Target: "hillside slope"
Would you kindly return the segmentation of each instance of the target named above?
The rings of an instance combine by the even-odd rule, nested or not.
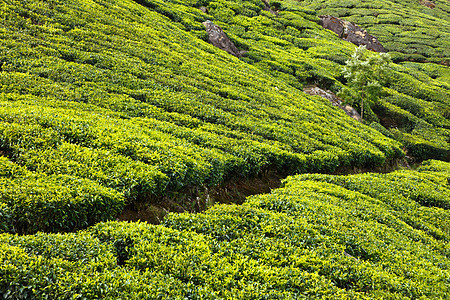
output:
[[[308,96],[301,91],[305,85],[314,84],[337,91],[344,83],[340,67],[352,52],[354,47],[318,25],[315,13],[291,1],[276,2],[277,14],[268,12],[265,4],[256,0],[252,2],[126,1],[73,1],[65,2],[25,1],[3,2],[0,89],[1,151],[12,162],[26,168],[33,177],[67,175],[113,189],[120,194],[122,206],[144,200],[154,202],[170,192],[192,193],[218,184],[230,178],[249,177],[268,171],[284,175],[300,172],[328,172],[353,166],[375,168],[403,155],[400,144],[353,120],[321,98]],[[389,84],[381,101],[374,109],[391,132],[380,131],[402,142],[409,154],[419,160],[429,158],[449,159],[449,87],[446,68],[434,80],[421,69],[392,64]],[[209,18],[222,27],[241,50],[248,51],[239,59],[206,43],[206,34],[202,22]],[[52,226],[41,229],[68,230],[75,226]],[[51,215],[51,210],[44,210],[38,216]],[[197,8],[206,4],[207,15]],[[32,187],[21,196],[34,193]],[[57,197],[54,203],[68,203]]]
[[[442,299],[450,295],[450,187],[450,127],[450,71],[448,67],[448,4],[439,0],[433,13],[417,3],[378,1],[353,1],[167,0],[0,0],[0,298],[11,299],[341,299]],[[356,121],[322,97],[306,95],[302,89],[313,86],[337,92],[347,84],[340,70],[356,47],[319,26],[320,13],[332,13],[367,26],[392,52],[395,63],[390,64],[382,95],[364,122]],[[242,205],[217,204],[202,213],[168,213],[159,225],[116,221],[125,208],[136,208],[193,211],[213,205],[212,193],[220,189],[233,202],[238,203],[226,184],[244,186],[261,179],[287,177],[280,188],[266,194],[250,196]],[[209,44],[203,23],[207,19],[220,26],[236,45],[240,54],[238,58]],[[383,29],[395,32],[413,28],[408,35],[425,39],[415,54],[393,46],[402,34],[382,35]],[[411,163],[428,159],[414,170],[346,175],[330,174],[392,168],[406,156]],[[375,22],[372,17],[358,18],[379,10],[380,20],[401,19],[392,23]],[[439,28],[439,34],[434,42],[419,32]]]
[[[389,174],[368,174],[343,176],[317,175],[301,175],[287,179],[283,187],[265,195],[253,196],[243,205],[218,205],[201,214],[169,214],[163,225],[117,222],[101,223],[87,230],[68,234],[0,235],[0,289],[7,298],[16,299],[26,298],[123,299],[300,299],[308,298],[343,299],[445,299],[450,292],[450,251],[449,247],[450,231],[450,191],[447,181],[450,175],[450,164],[437,161],[429,161],[417,171],[400,171]]]
[[[303,6],[316,11],[320,14],[330,14],[361,25],[378,38],[396,61],[406,61],[410,60],[424,62],[433,62],[449,66],[450,62],[450,4],[446,0],[429,1],[425,0],[411,1],[402,0],[380,1],[341,1],[307,0],[298,3]]]
[[[341,72],[342,66],[354,50],[353,45],[338,38],[336,34],[319,26],[318,13],[332,13],[332,7],[351,3],[347,11],[357,14],[359,10],[350,8],[359,5],[374,7],[373,11],[383,13],[379,5],[388,7],[391,12],[408,11],[409,7],[405,0],[401,11],[389,1],[382,5],[376,1],[327,1],[320,4],[324,11],[317,10],[317,2],[295,1],[291,0],[273,1],[268,4],[274,13],[267,12],[265,5],[256,0],[250,5],[248,1],[202,1],[201,5],[206,5],[208,12],[207,16],[222,27],[242,50],[249,50],[242,59],[298,89],[311,84],[337,92],[346,84]],[[450,159],[449,131],[450,127],[450,102],[449,67],[431,63],[420,64],[407,62],[408,58],[396,52],[391,52],[393,59],[401,64],[391,66],[384,85],[383,96],[374,108],[369,119],[380,123],[392,133],[387,135],[393,136],[404,144],[410,156],[414,156],[418,161],[429,158]],[[434,62],[447,57],[449,24],[445,14],[441,13],[435,17],[436,23],[421,21],[417,24],[427,23],[427,31],[442,35],[444,41],[433,41],[433,47],[437,48],[442,46],[443,52],[429,55]],[[414,23],[418,19],[413,10],[407,17],[405,12],[402,17],[405,22]],[[186,1],[176,2],[147,1],[153,5],[158,2],[163,7],[170,7],[170,3],[182,3],[186,5]],[[404,27],[396,26],[396,30],[402,32]],[[200,5],[198,2],[188,2],[192,5]],[[376,35],[377,31],[372,32],[369,26],[369,33]],[[395,36],[390,40],[399,41]],[[411,49],[405,46],[401,49]]]
[[[2,153],[13,163],[29,171],[25,177],[38,177],[47,182],[47,176],[66,175],[113,189],[125,198],[125,204],[136,200],[159,198],[170,191],[215,185],[227,178],[253,176],[265,170],[288,174],[316,171],[331,172],[339,167],[353,166],[376,167],[402,155],[400,144],[353,120],[321,98],[308,96],[285,82],[202,41],[162,14],[161,9],[151,9],[132,1],[73,1],[3,2],[0,87],[0,145]],[[54,205],[29,212],[30,223],[35,218],[44,218],[42,230],[72,230],[71,226],[50,224],[46,217],[67,205],[67,201],[55,196]],[[18,214],[17,206],[25,206],[30,193],[37,203],[48,201],[31,187],[19,195],[12,196],[7,188],[3,193],[2,200]],[[196,26],[204,26],[199,22],[204,18],[199,10],[190,7],[192,18],[200,18]],[[65,183],[52,183],[56,187],[67,188]],[[81,207],[81,211],[88,212],[91,206]]]

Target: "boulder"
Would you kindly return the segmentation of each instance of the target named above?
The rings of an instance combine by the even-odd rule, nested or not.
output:
[[[436,5],[432,1],[426,0],[421,0],[420,3],[420,4],[429,8],[434,9]]]
[[[335,106],[343,110],[347,115],[356,120],[361,122],[361,117],[360,115],[352,106],[343,104],[343,100],[335,95],[334,93],[328,90],[325,90],[319,87],[315,86],[309,86],[304,88],[304,92],[310,95],[317,95],[329,100],[333,106]]]
[[[277,12],[272,10],[268,1],[266,0],[262,0],[262,1],[264,5],[264,10],[265,10],[276,16],[278,16],[278,13]]]
[[[234,56],[238,57],[242,56],[240,52],[234,44],[223,31],[221,28],[209,20],[202,23],[205,27],[208,37],[208,41],[213,45],[225,51]]]
[[[361,28],[355,24],[351,22],[343,20],[333,16],[327,15],[319,16],[320,20],[320,25],[334,32],[341,38],[354,44],[358,46],[365,45],[369,50],[377,52],[386,52],[385,48],[382,45],[377,39],[377,38],[367,33],[367,31]]]

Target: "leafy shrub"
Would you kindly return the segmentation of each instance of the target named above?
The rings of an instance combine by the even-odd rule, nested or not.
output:
[[[6,229],[7,232],[32,233],[39,231],[68,231],[87,227],[101,220],[111,220],[124,208],[124,200],[122,196],[113,190],[103,187],[91,181],[65,175],[48,176],[40,176],[36,174],[31,174],[27,176],[13,179],[1,177],[0,200],[3,212],[6,216],[6,222],[10,224],[12,219],[13,226]]]
[[[435,206],[447,207],[450,203],[450,191],[446,182],[449,164],[437,161],[428,161],[416,171],[411,170],[382,174],[369,173],[345,176],[306,174],[288,178],[283,187],[265,195],[252,196],[242,205],[217,205],[200,214],[169,214],[162,225],[150,225],[146,223],[107,222],[98,224],[86,230],[68,234],[0,235],[0,287],[6,298],[84,297],[89,298],[145,298],[256,299],[268,296],[275,298],[293,298],[306,296],[316,298],[357,298],[361,299],[414,297],[439,298],[449,293],[448,279],[450,268],[446,244],[450,237],[449,216],[447,210]]]

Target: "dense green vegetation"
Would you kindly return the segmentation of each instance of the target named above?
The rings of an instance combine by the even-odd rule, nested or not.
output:
[[[264,10],[264,3],[259,1],[232,2],[146,1],[74,1],[23,1],[3,2],[1,11],[0,146],[2,153],[15,163],[43,176],[67,175],[92,181],[121,193],[128,203],[144,199],[155,199],[168,192],[216,185],[228,178],[252,176],[270,169],[286,175],[301,172],[331,172],[342,167],[357,166],[373,168],[401,156],[400,144],[384,136],[400,140],[410,155],[419,160],[430,158],[449,159],[449,100],[448,69],[413,65],[392,65],[384,95],[375,108],[383,125],[392,128],[383,135],[354,121],[322,99],[305,95],[301,90],[306,84],[316,84],[337,91],[346,83],[340,68],[355,48],[318,25],[316,13],[290,1],[272,3],[277,15]],[[202,20],[211,19],[222,27],[242,51],[248,52],[239,60],[206,43]],[[198,8],[201,4],[207,6],[208,14],[204,14]]]
[[[432,8],[422,5],[429,1],[406,1],[402,0],[386,1],[337,1],[309,0],[297,2],[303,7],[314,10],[319,14],[330,14],[358,24],[378,38],[396,62],[407,68],[402,70],[402,78],[396,77],[391,81],[391,85],[402,94],[398,94],[390,90],[386,90],[387,95],[376,111],[385,127],[399,128],[401,130],[392,130],[394,134],[408,149],[411,155],[420,159],[437,157],[448,160],[449,126],[448,122],[450,105],[448,101],[441,102],[442,99],[450,99],[449,93],[443,98],[430,96],[427,85],[435,78],[437,84],[448,91],[450,46],[450,6],[447,0],[430,1],[436,6]],[[443,122],[429,119],[438,114],[447,119]],[[430,124],[435,125],[438,129],[431,129]],[[444,153],[437,148],[448,149]],[[426,62],[417,64],[409,61]],[[411,84],[408,88],[408,80]]]
[[[352,55],[351,59],[346,61],[346,64],[343,69],[343,75],[347,80],[349,88],[345,87],[340,91],[339,96],[343,97],[346,103],[353,105],[359,102],[361,110],[360,115],[362,120],[364,120],[364,111],[366,110],[370,111],[372,106],[377,103],[381,95],[382,85],[390,61],[391,63],[389,54],[383,53],[375,54],[369,52],[365,46],[359,46]]]
[[[396,61],[405,61],[409,60],[427,62],[441,63],[448,66],[450,62],[450,4],[446,0],[426,1],[391,0],[387,1],[369,0],[361,1],[351,0],[339,1],[317,0],[304,0],[298,4],[316,11],[321,15],[330,14],[355,23],[367,29],[368,32],[377,37],[386,49],[391,52]],[[436,7],[432,8],[422,5],[427,2],[434,3]]]
[[[376,167],[402,155],[399,144],[349,118],[324,100],[307,96],[287,83],[194,37],[185,26],[166,17],[160,8],[128,1],[109,2],[79,1],[4,2],[2,7],[0,95],[0,149],[11,161],[41,176],[67,175],[92,181],[121,193],[129,203],[139,199],[157,198],[164,193],[191,187],[213,186],[227,178],[238,176],[251,176],[268,169],[286,174],[309,171],[332,171],[340,167],[351,166]],[[185,6],[182,13],[201,28],[201,21],[206,18],[197,8]],[[308,21],[319,31],[323,31],[314,22]]]
[[[385,174],[367,174],[343,176],[319,175],[300,175],[286,179],[283,188],[275,190],[270,194],[250,197],[244,205],[218,205],[201,214],[169,214],[162,225],[116,222],[101,223],[82,232],[65,234],[40,234],[25,236],[0,234],[0,288],[7,297],[91,299],[95,298],[158,299],[289,299],[306,298],[349,299],[444,299],[449,292],[450,264],[450,238],[450,189],[447,183],[450,173],[450,164],[437,161],[428,161],[416,171],[408,170]]]
[[[259,0],[37,0],[0,0],[0,298],[13,299],[290,299],[297,298],[358,299],[443,299],[450,293],[450,215],[449,161],[450,139],[450,72],[448,66],[448,3],[440,0],[433,11],[416,3],[364,1],[272,1],[267,5]],[[396,63],[389,64],[381,95],[365,123],[359,123],[321,97],[305,95],[303,88],[312,84],[338,92],[349,85],[341,69],[356,47],[319,26],[317,14],[332,13],[367,27],[390,51]],[[168,214],[160,225],[114,221],[124,207],[145,203],[155,205],[164,200],[188,202],[185,207],[192,207],[197,198],[225,182],[270,174],[288,177],[282,187],[269,194],[250,197],[243,205],[216,205],[203,213]],[[221,26],[243,54],[239,59],[209,45],[202,22],[208,19]],[[386,174],[371,173],[341,176],[327,174],[359,169],[373,170],[391,165],[406,155],[416,162],[428,159],[416,170],[404,170]],[[368,15],[378,11],[376,21]]]
[[[223,27],[237,45],[249,53],[242,59],[299,89],[308,84],[315,84],[339,92],[346,83],[341,72],[342,66],[352,53],[354,48],[351,44],[341,41],[333,32],[323,29],[317,24],[319,20],[316,15],[335,12],[319,10],[318,3],[307,5],[308,1],[297,1],[285,0],[270,2],[277,15],[261,10],[258,15],[246,11],[242,12],[235,3],[248,3],[248,1],[236,1],[202,2],[209,10],[208,16]],[[408,62],[409,59],[391,51],[392,58],[400,64],[391,66],[383,91],[383,95],[374,110],[376,114],[371,116],[372,120],[378,122],[390,130],[392,135],[403,143],[411,156],[415,156],[419,160],[434,158],[449,160],[450,112],[450,89],[448,78],[450,72],[449,67],[430,63],[418,64]],[[442,35],[447,41],[436,42],[436,48],[442,46],[448,52],[448,18],[441,13],[442,24],[425,30],[426,34],[431,31]],[[380,5],[387,6],[392,11],[397,11],[396,6],[386,0],[381,4],[376,1],[351,1],[353,6],[361,5],[372,6],[376,8]],[[327,1],[319,5],[324,8],[336,5],[345,5],[346,1]],[[369,32],[377,36],[377,32],[367,28]],[[223,16],[223,11],[227,11],[229,16]],[[430,9],[420,5],[421,9]],[[220,3],[220,10],[215,8]],[[442,58],[450,55],[442,54]],[[435,58],[442,59],[436,54]]]
[[[89,226],[101,221],[105,221],[116,215],[122,210],[125,201],[123,195],[111,189],[104,187],[93,181],[72,176],[64,175],[54,175],[46,176],[41,173],[31,172],[11,162],[4,157],[0,157],[0,231],[7,232],[33,233],[37,231],[47,231],[51,232],[66,231],[71,231]]]
[[[278,82],[282,81],[298,89],[302,89],[305,85],[316,84],[323,88],[328,88],[337,93],[347,83],[341,74],[342,66],[352,53],[355,46],[341,40],[333,33],[318,26],[318,14],[331,12],[319,10],[318,3],[308,5],[308,1],[271,1],[270,4],[276,15],[265,10],[264,2],[258,0],[248,1],[179,1],[175,0],[167,1],[140,1],[148,7],[164,14],[187,32],[205,38],[204,29],[195,21],[209,19],[220,25],[241,50],[246,51],[242,60],[275,77]],[[409,62],[410,58],[388,48],[391,55],[398,65],[392,65],[383,92],[382,99],[375,108],[375,114],[370,118],[392,131],[391,135],[404,143],[410,155],[420,160],[430,158],[449,159],[450,113],[450,87],[448,81],[449,67],[431,63],[417,64]],[[417,25],[425,23],[426,29],[422,30],[429,37],[428,32],[433,32],[443,37],[444,41],[431,39],[434,49],[441,47],[441,52],[428,55],[433,59],[426,61],[439,62],[448,56],[448,15],[441,10],[434,9],[436,22],[425,22],[426,18],[421,14],[401,17],[414,25],[418,17],[424,17]],[[419,4],[403,3],[404,9],[397,10],[398,5],[388,2],[371,1],[353,1],[349,8],[360,5],[371,7],[376,11],[382,11],[380,5],[388,7],[390,11],[408,12],[411,5],[417,9],[430,11],[430,9]],[[327,4],[321,2],[320,7],[346,6],[345,1],[327,1]],[[191,6],[198,7],[203,4],[208,10],[208,14],[200,13]],[[377,36],[377,32],[368,27],[369,32]],[[439,7],[448,7],[448,4],[440,2]],[[389,28],[383,23],[380,28]],[[406,45],[401,49],[409,49]],[[401,31],[403,27],[396,30]]]

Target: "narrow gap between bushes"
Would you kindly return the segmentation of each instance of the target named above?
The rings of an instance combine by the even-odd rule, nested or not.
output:
[[[154,224],[159,224],[163,219],[165,215],[171,212],[180,213],[186,212],[191,213],[197,213],[205,211],[216,203],[229,204],[242,204],[248,196],[270,193],[272,190],[280,187],[282,182],[287,176],[296,174],[281,174],[268,170],[256,176],[245,178],[242,177],[229,179],[217,186],[208,188],[204,187],[191,187],[175,192],[167,192],[166,196],[150,199],[141,200],[131,204],[127,205],[117,219],[121,221],[144,221]],[[373,168],[353,167],[341,167],[333,172],[325,172],[322,174],[339,175],[343,175],[358,174],[370,172],[383,173],[388,173],[400,169],[411,168],[406,159],[396,159],[386,163],[382,166]]]

